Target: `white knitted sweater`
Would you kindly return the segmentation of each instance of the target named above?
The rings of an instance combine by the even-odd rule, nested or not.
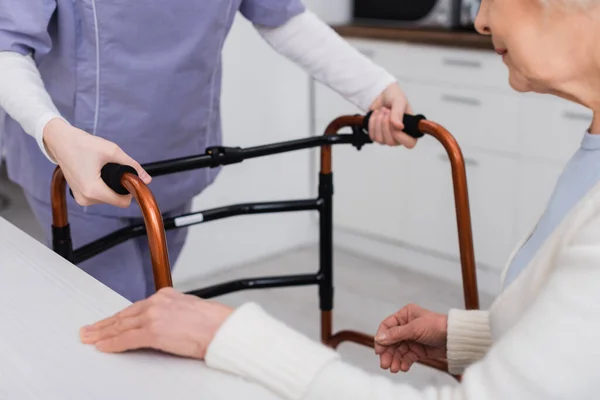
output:
[[[600,399],[600,347],[595,346],[600,334],[600,184],[580,201],[548,239],[525,270],[496,300],[489,311],[472,311],[452,310],[449,315],[448,330],[448,357],[452,372],[459,373],[466,367],[461,384],[455,387],[432,387],[422,391],[381,377],[374,377],[341,361],[337,353],[303,336],[268,315],[256,304],[247,304],[236,310],[220,329],[210,347],[206,359],[209,366],[257,381],[287,399],[460,400],[521,400],[562,399],[577,400]]]

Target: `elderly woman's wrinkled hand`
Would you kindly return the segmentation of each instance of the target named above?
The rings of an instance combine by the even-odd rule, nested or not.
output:
[[[113,316],[81,329],[80,334],[82,343],[93,345],[100,351],[110,353],[117,353],[135,349],[150,348],[185,357],[203,359],[209,346],[217,331],[233,310],[229,307],[180,293],[171,288],[165,288],[149,298],[136,303]]]
[[[407,372],[415,361],[426,359],[446,359],[447,327],[447,316],[424,309],[412,304],[404,307],[384,320],[380,325],[375,338],[375,351],[380,357],[380,364],[382,369],[389,369],[393,374],[400,371]]]

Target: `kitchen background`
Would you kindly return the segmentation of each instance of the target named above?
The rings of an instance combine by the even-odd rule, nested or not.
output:
[[[564,101],[534,94],[517,94],[508,86],[506,69],[487,39],[467,31],[452,31],[441,26],[411,30],[367,24],[351,24],[353,9],[351,0],[305,0],[305,4],[350,41],[358,50],[395,74],[408,96],[414,110],[450,129],[463,149],[467,169],[481,305],[487,307],[498,290],[501,271],[512,249],[536,222],[560,170],[577,146],[592,117],[588,110]],[[370,145],[359,152],[350,146],[334,147],[335,205],[335,264],[336,290],[334,329],[348,328],[374,333],[380,320],[410,301],[440,312],[463,305],[451,175],[447,156],[439,143],[426,136],[414,150]],[[222,109],[225,145],[246,147],[322,134],[326,125],[337,116],[360,112],[329,89],[311,80],[304,71],[271,50],[247,21],[239,16],[225,45]],[[183,290],[198,288],[226,280],[270,274],[314,272],[318,265],[318,219],[310,213],[237,217],[192,227],[187,244],[173,274],[177,287]],[[194,201],[195,211],[239,202],[304,198],[316,195],[318,162],[316,151],[303,151],[247,161],[224,169],[216,183]],[[233,305],[246,301],[258,301],[272,313],[317,340],[320,334],[316,287],[245,292],[224,296],[221,300]],[[10,184],[0,167],[0,215],[42,241],[42,234],[18,188]],[[339,348],[345,359],[375,373],[382,373],[371,350],[346,343]],[[396,379],[423,386],[430,383],[454,383],[449,376],[419,365],[408,374],[398,375]]]

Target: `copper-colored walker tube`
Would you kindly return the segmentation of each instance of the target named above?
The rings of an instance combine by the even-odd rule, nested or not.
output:
[[[141,210],[145,224],[148,238],[156,290],[166,287],[172,287],[172,279],[165,231],[162,216],[157,203],[151,191],[137,175],[129,173],[124,173],[121,179],[121,185],[131,193],[137,202]],[[51,194],[53,227],[62,228],[69,225],[66,197],[66,182],[62,170],[58,166],[54,173],[51,186]]]
[[[434,137],[444,146],[451,162],[460,253],[465,309],[479,309],[479,303],[473,242],[465,163],[460,147],[452,135],[443,127],[426,119],[419,122],[419,130]],[[352,331],[343,331],[333,334],[332,323],[332,311],[321,311],[321,338],[323,343],[333,348],[337,348],[341,342],[348,341],[370,347],[374,346],[374,336]],[[331,135],[335,134],[344,127],[355,126],[363,126],[364,116],[343,116],[333,121],[326,129],[325,135]],[[321,147],[321,174],[332,174],[332,162],[331,145]],[[448,373],[448,362],[441,360],[422,360],[420,363]]]

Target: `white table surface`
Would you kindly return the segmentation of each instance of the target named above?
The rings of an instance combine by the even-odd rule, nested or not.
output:
[[[233,376],[209,369],[200,361],[188,360],[152,351],[134,352],[123,354],[103,354],[89,346],[80,343],[78,333],[80,327],[118,312],[130,303],[0,217],[0,400],[6,400],[62,400],[129,399],[133,400],[172,399],[205,399],[210,400],[229,399],[277,399],[272,393],[254,384]]]

